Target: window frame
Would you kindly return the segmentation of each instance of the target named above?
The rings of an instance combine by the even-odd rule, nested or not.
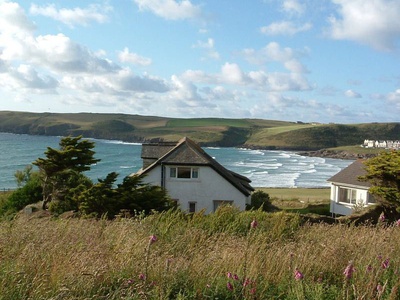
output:
[[[180,166],[169,167],[169,178],[181,180],[190,180],[194,179],[195,180],[199,179],[200,167]]]

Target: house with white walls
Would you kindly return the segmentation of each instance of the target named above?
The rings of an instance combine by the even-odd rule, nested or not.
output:
[[[368,191],[371,186],[370,182],[360,181],[359,177],[366,174],[364,167],[363,160],[357,160],[327,180],[331,183],[330,204],[330,212],[334,215],[350,215],[355,211],[375,204],[375,200],[371,194]]]
[[[143,182],[146,183],[160,186],[166,189],[170,197],[175,200],[181,209],[188,212],[197,212],[203,210],[207,214],[215,211],[221,204],[229,204],[237,207],[245,211],[246,205],[251,203],[251,194],[254,190],[250,184],[252,182],[246,177],[231,171],[221,165],[203,150],[200,146],[190,139],[186,137],[175,143],[168,142],[150,143],[143,144],[141,156],[143,160],[143,166],[136,174],[140,175],[145,174]]]

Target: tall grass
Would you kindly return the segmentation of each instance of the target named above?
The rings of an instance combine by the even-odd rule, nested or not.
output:
[[[298,215],[280,212],[271,214],[258,211],[240,212],[230,207],[223,207],[214,214],[207,216],[201,214],[187,215],[177,211],[171,211],[146,217],[140,216],[133,219],[122,219],[113,221],[101,220],[39,218],[20,215],[13,220],[0,222],[0,299],[399,299],[400,237],[400,228],[391,224],[381,224],[375,227],[332,225],[316,225],[302,224]],[[351,260],[356,271],[347,279],[343,272]],[[249,225],[253,220],[257,220],[257,227],[253,228]],[[303,278],[295,277],[295,269],[302,274]]]

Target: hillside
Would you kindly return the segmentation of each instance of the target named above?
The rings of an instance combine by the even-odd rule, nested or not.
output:
[[[298,123],[272,120],[254,119],[197,118],[186,119],[120,114],[105,114],[83,113],[70,114],[52,113],[37,113],[0,111],[0,132],[39,135],[52,135],[56,136],[79,135],[89,138],[114,139],[128,142],[169,141],[176,141],[185,136],[189,137],[204,146],[239,147],[311,151],[322,149],[356,145],[360,145],[366,139],[400,139],[400,123],[340,124],[320,124]]]

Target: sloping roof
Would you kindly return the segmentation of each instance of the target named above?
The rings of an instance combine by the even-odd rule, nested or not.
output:
[[[365,167],[363,162],[365,162],[362,160],[357,160],[327,180],[329,182],[339,183],[349,185],[364,187],[369,187],[372,185],[368,182],[366,182],[358,180],[358,177],[366,174]]]
[[[181,165],[208,166],[212,168],[245,195],[248,196],[255,189],[250,184],[251,180],[246,177],[230,171],[221,165],[209,155],[197,144],[189,138],[185,137],[180,140],[175,146],[157,159],[156,161],[146,168],[138,171],[138,174],[144,174],[148,172],[158,165],[162,164],[167,165]],[[154,154],[158,151],[154,151]],[[143,159],[143,152],[142,157]]]

